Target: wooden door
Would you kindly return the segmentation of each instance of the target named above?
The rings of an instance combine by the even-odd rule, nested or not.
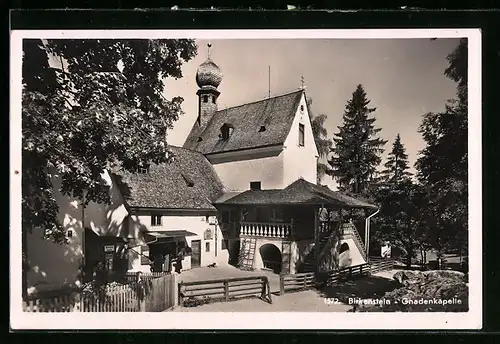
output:
[[[191,266],[192,268],[201,266],[201,240],[193,240],[191,243],[191,247],[192,251],[191,256]]]

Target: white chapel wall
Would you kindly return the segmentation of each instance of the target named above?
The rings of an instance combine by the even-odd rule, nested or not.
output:
[[[303,94],[294,120],[288,137],[285,141],[283,175],[285,187],[300,178],[302,178],[312,183],[316,183],[317,173],[317,158],[318,154],[313,135],[311,124],[308,113],[306,101],[304,94]],[[299,146],[299,124],[304,124],[304,146]],[[304,108],[301,113],[301,106]]]
[[[196,236],[186,236],[186,242],[189,248],[192,246],[192,241],[197,240],[201,240],[201,259],[200,266],[206,266],[213,263],[220,265],[227,264],[229,258],[228,249],[222,249],[223,236],[219,226],[208,221],[206,216],[196,215],[177,216],[163,215],[160,226],[151,226],[151,215],[130,215],[130,227],[135,238],[135,246],[132,250],[138,253],[142,252],[140,246],[147,244],[140,232],[152,231],[155,232],[166,232],[174,230],[185,230],[196,234]],[[129,263],[129,271],[135,271],[150,272],[150,265],[141,265],[141,259],[139,255],[132,252]],[[191,269],[191,256],[185,256],[183,263],[183,269]],[[204,234],[207,229],[211,229],[212,233],[212,239],[205,240]],[[209,242],[209,251],[206,253],[206,246]]]

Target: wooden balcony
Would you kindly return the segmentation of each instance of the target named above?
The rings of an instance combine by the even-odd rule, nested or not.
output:
[[[250,222],[241,222],[240,231],[240,235],[243,236],[267,237],[272,238],[287,238],[291,235],[293,227],[293,223],[272,223]]]

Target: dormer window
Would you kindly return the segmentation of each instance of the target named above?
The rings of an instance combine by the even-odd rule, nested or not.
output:
[[[203,140],[202,137],[198,137],[197,140],[197,142],[201,142]]]
[[[304,146],[305,136],[305,129],[304,124],[300,123],[299,124],[299,146]]]
[[[264,126],[260,126],[259,131],[259,132],[263,132],[266,131],[266,127],[263,125]]]
[[[250,190],[261,190],[261,182],[259,181],[253,181],[255,182],[250,182]]]
[[[220,130],[221,132],[219,136],[222,140],[228,140],[229,138],[232,134],[234,130],[234,126],[230,124],[226,123],[220,128]]]
[[[204,95],[203,98],[203,102],[206,103],[208,102],[208,95]]]

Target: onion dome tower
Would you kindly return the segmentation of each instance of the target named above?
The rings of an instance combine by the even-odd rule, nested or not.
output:
[[[220,94],[217,88],[222,81],[223,75],[221,70],[216,63],[211,60],[210,51],[211,45],[209,42],[208,47],[208,56],[206,61],[199,66],[196,75],[196,82],[199,88],[197,92],[199,99],[198,123],[201,127],[205,127],[205,126],[215,113],[217,110],[217,100]]]

